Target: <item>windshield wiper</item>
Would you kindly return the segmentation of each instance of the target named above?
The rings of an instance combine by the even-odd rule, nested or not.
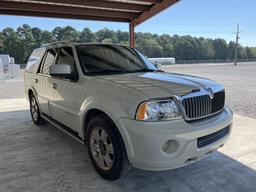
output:
[[[155,69],[141,69],[137,70],[131,71],[131,73],[144,72],[165,72],[163,70]]]
[[[119,74],[132,73],[147,72],[165,72],[161,70],[149,69],[140,69],[138,70],[131,71],[115,70],[105,70],[92,72],[88,72],[89,75],[104,75]]]
[[[93,75],[101,75],[116,74],[125,73],[125,71],[119,70],[102,70],[102,71],[88,72],[88,74]]]

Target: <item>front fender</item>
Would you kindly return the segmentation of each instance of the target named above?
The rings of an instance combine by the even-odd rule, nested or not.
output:
[[[125,145],[126,146],[131,146],[131,141],[128,134],[127,130],[121,125],[119,119],[122,117],[126,116],[124,111],[120,105],[116,103],[115,104],[111,103],[111,108],[107,103],[105,99],[104,101],[104,105],[100,104],[101,103],[97,100],[91,97],[84,100],[81,106],[79,114],[80,120],[80,125],[81,127],[79,135],[84,139],[85,134],[85,130],[86,130],[84,126],[86,116],[88,112],[92,109],[96,109],[101,111],[105,113],[115,124],[122,138]],[[128,154],[134,153],[131,151],[127,151]],[[126,149],[130,150],[131,149],[130,147],[126,147]]]
[[[116,123],[118,118],[122,117],[126,117],[128,116],[124,109],[120,103],[121,102],[114,102],[110,99],[106,97],[92,97],[92,96],[87,98],[82,102],[79,113],[80,122],[80,126],[83,131],[84,129],[84,124],[87,113],[92,109],[96,109],[101,111],[108,115],[113,121],[114,122]],[[84,132],[82,131],[81,133],[83,134]]]

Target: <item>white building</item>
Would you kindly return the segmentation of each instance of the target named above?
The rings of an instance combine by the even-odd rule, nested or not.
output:
[[[0,54],[0,78],[2,79],[6,79],[15,78],[19,77],[20,73],[20,65],[15,64],[15,62],[14,58],[9,56],[10,55],[4,54]]]
[[[156,64],[166,65],[175,64],[175,58],[171,57],[164,57],[166,58],[162,57],[164,58],[149,58],[150,61]]]

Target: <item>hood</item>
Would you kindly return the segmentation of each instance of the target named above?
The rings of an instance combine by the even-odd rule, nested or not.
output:
[[[144,93],[148,98],[152,98],[169,97],[173,95],[183,95],[203,89],[210,87],[213,87],[219,84],[215,83],[217,82],[211,80],[187,75],[171,73],[161,72],[162,73],[156,72],[149,72],[145,73],[136,73],[100,76],[102,78],[105,80],[117,83]]]

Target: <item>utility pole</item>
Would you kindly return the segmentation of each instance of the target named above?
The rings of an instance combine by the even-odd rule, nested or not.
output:
[[[236,44],[234,58],[234,65],[237,66],[237,61],[238,47],[239,43],[238,42],[240,37],[239,36],[240,31],[239,30],[239,23],[237,24],[236,39]]]

